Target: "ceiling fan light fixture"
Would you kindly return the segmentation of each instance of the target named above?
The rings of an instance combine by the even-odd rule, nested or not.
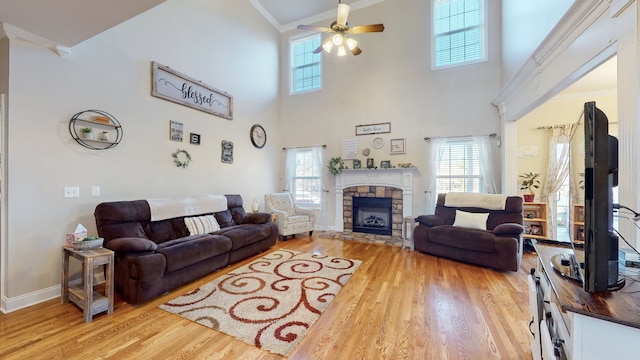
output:
[[[339,46],[343,44],[343,36],[340,34],[336,34],[332,36],[332,41],[335,46]]]
[[[346,55],[346,51],[344,47],[345,46],[339,46],[338,49],[337,56],[344,56]]]
[[[339,3],[338,8],[337,20],[337,24],[341,26],[346,26],[346,24],[349,12],[350,7],[346,4]]]
[[[349,50],[353,50],[357,45],[357,41],[352,38],[347,38],[346,40],[346,44],[349,49]]]
[[[331,39],[332,38],[327,38],[322,45],[322,48],[328,53],[330,53],[334,45]]]

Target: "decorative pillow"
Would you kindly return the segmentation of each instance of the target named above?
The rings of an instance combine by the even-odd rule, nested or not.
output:
[[[185,217],[184,220],[187,227],[191,235],[205,234],[220,230],[220,226],[213,215],[204,215],[206,216],[190,217]]]
[[[486,230],[486,225],[489,213],[473,213],[456,210],[456,214],[455,219],[453,226],[472,228]]]

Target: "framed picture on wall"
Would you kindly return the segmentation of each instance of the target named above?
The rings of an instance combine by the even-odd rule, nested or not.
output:
[[[398,138],[394,139],[390,139],[390,154],[405,154],[406,152],[406,140],[403,138]]]
[[[361,161],[358,159],[354,159],[353,162],[353,169],[360,169],[361,167]]]

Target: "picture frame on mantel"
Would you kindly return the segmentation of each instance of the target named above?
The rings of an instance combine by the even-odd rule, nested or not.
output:
[[[227,93],[181,73],[167,66],[152,61],[152,96],[156,97],[224,118],[229,120],[233,120],[233,97]]]
[[[357,125],[355,128],[356,132],[356,136],[364,135],[368,135],[384,133],[391,133],[391,126],[390,122],[385,122],[387,123],[382,123],[362,125]]]
[[[390,139],[390,154],[405,154],[406,152],[406,139],[404,138],[398,138],[394,139]]]

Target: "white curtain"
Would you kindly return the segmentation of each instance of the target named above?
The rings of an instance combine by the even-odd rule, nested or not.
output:
[[[487,136],[473,136],[472,140],[478,149],[481,175],[483,179],[483,192],[493,194],[497,193],[497,188],[495,178],[492,141],[493,137]]]
[[[541,192],[542,200],[547,202],[549,210],[548,215],[549,230],[548,235],[550,239],[556,238],[555,230],[557,223],[557,202],[556,195],[562,185],[571,172],[571,152],[570,141],[574,126],[569,124],[568,126],[554,127],[549,138],[549,164],[545,182]]]
[[[283,191],[290,192],[293,187],[292,183],[295,175],[296,165],[295,160],[295,149],[286,149],[285,158],[285,173],[283,181],[284,181],[283,187]]]
[[[326,219],[327,215],[327,196],[328,192],[325,188],[325,178],[328,172],[328,168],[324,166],[324,152],[325,148],[322,146],[314,146],[312,148],[313,164],[317,164],[320,181],[319,187],[320,191],[320,211],[317,217],[318,221],[315,222],[323,225],[327,223]]]
[[[442,138],[433,138],[428,141],[427,168],[425,198],[425,214],[434,214],[437,198],[436,187],[437,165],[441,160],[444,152],[441,146],[446,143],[446,139]]]

